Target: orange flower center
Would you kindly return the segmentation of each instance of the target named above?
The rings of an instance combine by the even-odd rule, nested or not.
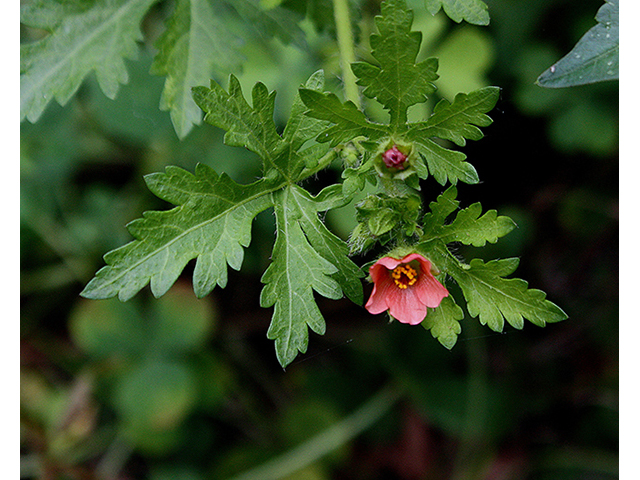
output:
[[[399,289],[405,289],[415,284],[418,278],[418,274],[416,270],[406,263],[405,265],[399,265],[392,271],[391,276]]]

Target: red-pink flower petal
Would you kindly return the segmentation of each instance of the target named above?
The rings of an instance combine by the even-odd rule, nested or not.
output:
[[[370,313],[377,314],[388,310],[391,316],[403,323],[414,325],[419,324],[426,317],[427,307],[434,308],[438,306],[444,297],[448,296],[448,290],[431,274],[431,262],[424,257],[416,253],[412,253],[399,260],[391,257],[384,257],[378,260],[370,269],[370,274],[374,283],[374,287],[371,295],[365,306]],[[400,265],[406,265],[411,262],[418,263],[417,277],[416,281],[401,288],[391,277],[391,273]]]

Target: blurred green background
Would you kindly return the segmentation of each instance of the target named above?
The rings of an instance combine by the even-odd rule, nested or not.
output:
[[[131,79],[114,101],[105,98],[92,75],[64,108],[51,104],[37,124],[21,124],[21,478],[192,480],[240,478],[307,480],[536,479],[616,479],[618,475],[618,82],[549,91],[533,84],[539,74],[566,53],[593,24],[601,0],[488,0],[492,23],[487,27],[454,24],[441,13],[431,18],[421,0],[408,1],[415,13],[414,29],[423,31],[423,56],[440,56],[439,95],[447,98],[486,85],[500,85],[502,94],[484,138],[463,148],[482,179],[479,185],[458,185],[463,206],[477,201],[515,219],[519,228],[490,248],[459,253],[491,258],[522,257],[517,275],[543,291],[570,315],[563,323],[495,334],[468,317],[462,323],[463,332],[452,352],[445,349],[424,329],[387,321],[348,301],[318,300],[328,325],[326,336],[311,335],[309,352],[282,371],[266,333],[272,311],[259,308],[260,276],[268,263],[274,235],[271,211],[259,215],[241,272],[230,271],[229,286],[197,301],[190,285],[191,264],[168,294],[155,300],[146,289],[129,302],[83,300],[78,293],[103,263],[102,254],[131,240],[124,225],[149,209],[170,208],[147,191],[142,176],[175,164],[190,170],[200,161],[245,183],[260,174],[253,154],[223,145],[221,131],[206,124],[196,128],[182,141],[177,139],[168,114],[158,109],[164,78],[149,75],[154,43],[173,4],[161,1],[145,21],[145,39],[138,60],[127,63]],[[328,1],[301,25],[308,36],[305,43],[288,45],[245,31],[242,70],[236,72],[246,91],[258,80],[277,91],[277,122],[283,126],[295,90],[312,72],[324,67],[332,90],[341,94],[337,50]],[[376,1],[353,1],[359,55],[365,55]],[[327,216],[333,230],[345,236],[354,224],[349,209]],[[444,190],[431,179],[422,184],[426,202]],[[336,181],[340,172],[326,171],[314,179],[318,187]],[[420,118],[426,107],[415,107],[410,114]]]

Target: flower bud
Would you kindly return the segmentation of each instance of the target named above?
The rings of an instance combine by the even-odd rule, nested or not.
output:
[[[385,151],[382,156],[382,159],[385,165],[389,168],[396,168],[402,170],[406,167],[405,163],[408,157],[396,147],[398,146],[394,144],[391,148]]]

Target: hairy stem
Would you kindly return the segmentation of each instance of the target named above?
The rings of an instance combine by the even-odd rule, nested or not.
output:
[[[349,10],[348,0],[333,0],[334,14],[336,26],[338,45],[340,55],[341,67],[346,99],[351,101],[360,109],[361,105],[358,87],[356,83],[356,79],[350,67],[351,63],[355,62],[355,50]]]

